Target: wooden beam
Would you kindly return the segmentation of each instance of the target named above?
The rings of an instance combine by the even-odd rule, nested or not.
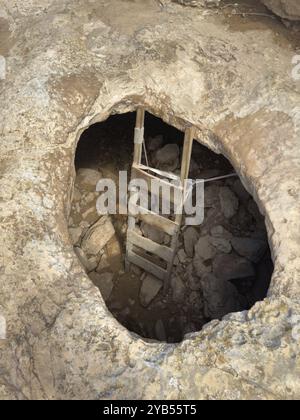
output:
[[[137,205],[132,205],[132,207],[137,215],[138,218],[147,224],[151,225],[164,232],[171,236],[172,236],[177,233],[179,229],[179,225],[175,222],[149,210]],[[134,217],[134,215],[131,216]]]
[[[167,273],[167,271],[159,267],[155,264],[144,258],[139,255],[135,254],[134,252],[130,251],[128,254],[129,261],[134,264],[153,275],[158,278],[162,280],[165,280]]]
[[[172,250],[168,247],[163,245],[161,245],[151,240],[140,235],[133,231],[129,231],[127,237],[127,241],[128,241],[133,245],[141,248],[148,252],[149,252],[168,262],[172,261],[173,254]]]

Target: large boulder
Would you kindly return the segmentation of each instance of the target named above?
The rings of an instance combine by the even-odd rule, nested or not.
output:
[[[299,0],[262,0],[262,1],[265,5],[266,6],[276,14],[282,18],[292,20],[300,20],[300,4]]]

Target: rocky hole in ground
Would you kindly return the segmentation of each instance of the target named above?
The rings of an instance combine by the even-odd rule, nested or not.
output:
[[[250,309],[257,301],[263,300],[266,296],[272,275],[273,267],[264,220],[255,202],[237,177],[205,184],[205,221],[199,226],[182,227],[178,242],[178,249],[168,290],[164,291],[163,282],[132,264],[129,272],[125,272],[124,265],[126,246],[127,216],[119,215],[99,216],[95,205],[99,195],[96,191],[96,185],[100,178],[110,178],[118,184],[120,170],[130,173],[133,154],[133,136],[135,121],[135,113],[111,116],[106,122],[94,124],[83,133],[78,144],[75,161],[76,175],[69,225],[70,236],[77,256],[92,282],[99,288],[108,308],[115,318],[129,330],[145,338],[169,342],[180,342],[186,334],[198,331],[211,320],[220,319],[227,314]],[[179,173],[184,134],[147,112],[145,124],[145,139],[151,166],[167,171]],[[216,154],[195,141],[193,148],[190,175],[191,179],[203,179],[225,175],[234,171],[228,160],[221,155]],[[137,228],[141,234],[160,244],[168,244],[170,239],[167,235],[142,222]]]

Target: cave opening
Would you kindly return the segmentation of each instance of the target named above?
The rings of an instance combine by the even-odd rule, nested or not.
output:
[[[237,176],[206,182],[204,190],[204,221],[195,227],[182,224],[177,240],[176,254],[170,279],[166,287],[164,281],[130,263],[129,271],[125,269],[128,216],[124,214],[101,215],[97,209],[99,194],[95,189],[100,179],[111,179],[118,187],[120,171],[131,173],[134,149],[135,112],[110,116],[106,121],[92,125],[82,134],[78,143],[75,159],[76,176],[69,222],[69,230],[74,250],[90,279],[99,289],[108,308],[115,318],[129,330],[144,338],[173,343],[182,341],[186,334],[198,331],[211,320],[220,319],[229,313],[247,310],[266,297],[273,271],[273,265],[264,220],[254,200],[248,193]],[[145,140],[147,160],[150,166],[179,175],[183,148],[183,133],[149,113],[145,115]],[[216,154],[194,140],[189,175],[189,179],[212,179],[235,172],[230,163],[224,156]],[[169,235],[141,220],[137,228],[140,235],[162,246],[168,246],[170,240]]]

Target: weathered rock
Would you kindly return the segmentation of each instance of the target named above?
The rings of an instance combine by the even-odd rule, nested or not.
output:
[[[75,179],[76,186],[79,190],[83,189],[89,191],[96,191],[96,186],[99,180],[101,179],[102,175],[98,171],[88,168],[82,168],[77,171],[76,181]]]
[[[236,213],[238,209],[239,205],[239,201],[235,194],[233,193],[229,187],[221,187],[220,190],[219,195],[221,206],[222,211],[225,217],[228,219],[232,218]]]
[[[96,269],[97,266],[99,261],[95,258],[87,258],[87,257],[82,249],[77,247],[74,247],[74,250],[80,262],[86,271],[88,273]]]
[[[195,269],[196,274],[201,278],[204,275],[202,274],[210,273],[212,270],[212,261],[209,262],[209,264],[202,262],[204,261],[200,258],[194,257],[193,261],[193,265]]]
[[[161,230],[158,229],[151,225],[147,224],[143,222],[141,225],[141,230],[144,236],[159,244],[163,244],[165,239],[165,233]]]
[[[263,240],[248,238],[236,238],[231,238],[231,242],[234,249],[238,254],[246,258],[255,263],[257,263],[260,261],[267,249],[267,243]]]
[[[151,152],[153,152],[157,150],[162,147],[163,141],[163,137],[162,135],[158,135],[158,136],[148,138],[147,143],[146,141],[147,150]]]
[[[110,219],[108,216],[103,216],[99,221],[90,228],[83,238],[81,246],[84,252],[89,255],[97,255],[114,235],[115,231]]]
[[[180,249],[177,254],[179,261],[181,264],[185,264],[187,261],[187,256],[184,250],[182,249]]]
[[[200,237],[195,246],[195,254],[194,259],[198,258],[203,260],[204,261],[212,259],[216,254],[216,250],[212,244],[211,243],[209,235],[204,237]]]
[[[149,274],[146,274],[142,281],[142,285],[140,291],[140,301],[142,305],[142,306],[146,307],[150,304],[160,291],[163,285],[162,281],[161,281],[155,277]]]
[[[222,238],[210,237],[210,241],[214,248],[223,253],[229,254],[231,252],[232,248],[230,241],[228,239]]]
[[[103,253],[100,257],[100,261],[96,269],[96,270],[98,273],[102,273],[104,271],[108,271],[106,270],[110,268],[110,263],[108,258],[107,253]]]
[[[187,256],[192,258],[194,255],[194,248],[199,238],[199,234],[196,229],[192,227],[188,227],[188,228],[184,230],[183,236],[184,242],[184,248],[187,255]]]
[[[161,149],[160,149],[155,153],[155,157],[154,160],[155,164],[159,169],[172,172],[173,171],[179,166],[179,148],[177,144],[168,144]]]
[[[183,302],[185,296],[186,288],[182,280],[179,276],[175,275],[172,275],[171,280],[171,285],[172,297],[174,301],[178,303]]]
[[[211,230],[211,236],[215,238],[220,238],[231,239],[233,235],[222,226],[220,225],[216,225],[218,226],[214,226]]]
[[[229,282],[223,279],[215,277],[214,275],[208,274],[201,279],[203,297],[204,295],[204,306],[205,316],[211,319],[220,319],[227,314],[232,312],[236,312],[242,309],[239,299],[240,299],[239,295],[235,287]]]
[[[97,287],[100,289],[103,298],[106,302],[108,300],[112,292],[114,286],[113,279],[114,276],[113,273],[108,273],[110,272],[100,274],[96,272],[93,272],[89,274],[89,276]]]
[[[215,7],[219,6],[221,0],[172,0],[173,2],[178,3],[185,6],[196,7]]]
[[[294,20],[300,20],[300,5],[299,0],[262,0],[263,3],[271,10],[276,14],[281,17],[285,19]]]
[[[246,278],[255,276],[255,271],[253,266],[251,262],[244,258],[231,254],[229,255],[217,255],[213,262],[213,274],[217,277],[222,280],[230,280]]]
[[[75,227],[73,228],[69,228],[69,231],[72,243],[74,245],[78,244],[81,238],[82,232],[82,228],[80,227],[75,228]]]

